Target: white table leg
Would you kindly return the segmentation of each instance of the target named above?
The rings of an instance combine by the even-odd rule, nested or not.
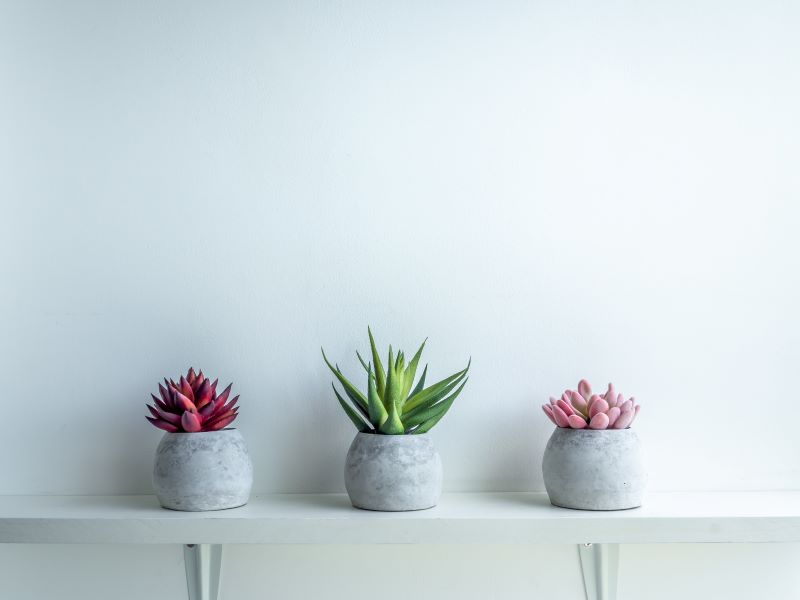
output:
[[[222,554],[222,544],[190,544],[184,546],[184,558],[189,600],[217,600],[219,592]]]
[[[586,600],[617,600],[617,584],[619,557],[619,544],[598,544],[586,543],[578,546],[580,560],[586,596]]]

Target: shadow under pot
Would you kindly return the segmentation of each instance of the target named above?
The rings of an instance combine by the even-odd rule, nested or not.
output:
[[[545,449],[542,466],[545,485],[551,504],[562,507],[585,510],[618,510],[634,508],[641,506],[646,483],[646,475],[639,438],[632,429],[613,429],[599,430],[563,428],[557,427],[551,436]]]
[[[442,492],[442,466],[440,457],[428,434],[386,435],[358,432],[349,449],[345,466],[345,485],[352,504],[356,508],[378,511],[410,511],[431,508],[437,504]]]
[[[168,509],[183,511],[210,511],[240,507],[248,502],[253,480],[253,469],[243,437],[237,429],[229,428],[217,431],[165,433],[157,447],[153,475],[153,485],[161,506]]]

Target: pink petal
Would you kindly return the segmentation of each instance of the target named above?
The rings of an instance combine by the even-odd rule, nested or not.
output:
[[[543,405],[542,408],[544,412],[547,416],[553,423],[555,425],[557,425],[551,408],[550,405]]]
[[[604,398],[608,401],[612,399],[616,398],[616,393],[614,387],[612,383],[610,383],[609,382],[607,391],[604,395]]]
[[[632,424],[638,415],[640,411],[640,405],[636,405],[634,408],[634,410],[632,412],[633,416],[631,420],[631,424]]]
[[[570,404],[569,404],[562,399],[557,400],[557,406],[561,408],[568,417],[575,414],[575,412]]]
[[[591,387],[589,383],[583,378],[578,385],[578,390],[581,396],[587,401],[591,398]]]
[[[594,414],[589,424],[589,428],[599,430],[607,429],[609,423],[609,419],[608,415],[602,412]]]
[[[602,398],[595,401],[591,406],[589,412],[589,416],[593,419],[595,415],[605,413],[609,410],[609,404]]]
[[[608,428],[612,428],[614,424],[619,417],[621,413],[620,407],[616,406],[610,408],[607,413],[609,419]]]
[[[621,408],[621,412],[628,412],[633,410],[633,403],[632,399],[630,399],[622,404]]]
[[[551,397],[549,397],[549,401],[550,405],[556,405],[557,401],[555,398]]]
[[[569,427],[569,423],[567,415],[564,412],[559,406],[554,406],[553,411],[555,420],[558,427]]]
[[[588,405],[586,400],[582,395],[578,393],[573,391],[570,398],[572,406],[578,411],[585,415],[588,415]]]
[[[630,411],[622,412],[618,418],[615,422],[613,426],[614,429],[623,429],[627,428],[630,424],[635,414],[631,409]]]
[[[193,412],[185,411],[181,418],[181,423],[184,431],[189,432],[196,432],[201,430],[202,426],[197,414]]]
[[[585,419],[578,415],[571,415],[568,419],[569,426],[574,429],[584,429],[587,425]]]

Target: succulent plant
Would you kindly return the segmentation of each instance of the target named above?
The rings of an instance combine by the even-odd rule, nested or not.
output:
[[[612,429],[624,429],[630,426],[640,410],[633,397],[625,400],[622,394],[615,391],[613,384],[609,383],[607,391],[603,395],[593,394],[589,383],[585,380],[581,380],[578,385],[578,390],[566,390],[559,399],[551,398],[549,403],[541,406],[548,417],[557,427],[579,429],[588,428],[597,430]]]
[[[151,393],[155,405],[147,405],[152,416],[146,417],[153,425],[168,432],[203,432],[220,430],[230,424],[237,416],[238,407],[236,407],[239,395],[228,401],[233,383],[217,396],[216,391],[218,380],[212,382],[200,372],[195,374],[194,368],[190,368],[186,376],[181,376],[178,383],[164,378],[164,385],[159,384],[160,399]]]
[[[357,351],[357,356],[367,375],[367,393],[360,392],[342,373],[338,366],[332,365],[322,350],[324,361],[338,380],[351,403],[346,402],[332,382],[334,393],[345,412],[359,431],[386,435],[421,434],[430,430],[446,413],[467,382],[470,363],[462,370],[426,388],[427,364],[415,386],[414,381],[422,352],[427,340],[423,341],[419,349],[406,365],[404,352],[398,351],[396,356],[389,345],[387,368],[381,362],[371,330],[368,328],[372,361],[366,362]]]

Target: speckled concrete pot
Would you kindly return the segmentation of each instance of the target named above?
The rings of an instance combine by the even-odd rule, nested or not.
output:
[[[153,485],[161,507],[183,511],[208,511],[232,508],[244,505],[248,501],[253,479],[253,469],[243,437],[237,429],[230,428],[218,431],[189,433],[165,433],[157,447],[153,475]]]
[[[587,510],[617,510],[634,508],[641,505],[646,482],[646,477],[640,441],[632,429],[613,430],[599,430],[556,428],[549,440],[544,453],[542,466],[545,486],[552,504],[568,508]]]
[[[345,467],[345,484],[353,507],[378,511],[408,511],[426,509],[435,506],[440,498],[442,487],[442,470],[441,459],[428,434],[410,435],[386,435],[358,433],[352,443],[348,452]]]

